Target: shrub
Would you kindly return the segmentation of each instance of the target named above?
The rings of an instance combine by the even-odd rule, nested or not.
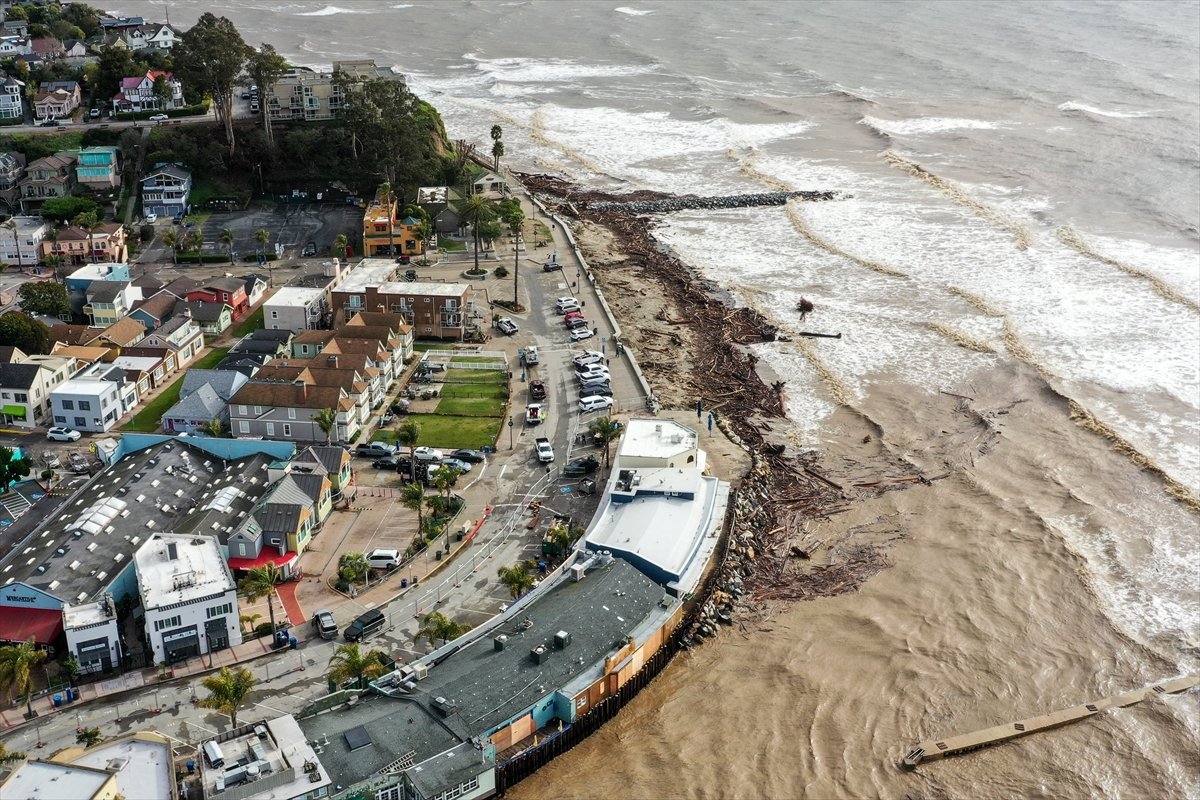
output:
[[[146,224],[148,225],[142,225],[139,230],[139,237],[142,242],[147,243],[153,241],[155,234],[155,229],[153,225]]]
[[[137,112],[122,112],[114,115],[113,119],[118,121],[145,120],[157,114],[166,113],[169,118],[177,118],[208,114],[208,104],[206,102],[187,106],[177,109],[170,109],[166,111],[156,110]]]
[[[339,592],[348,593],[350,589],[350,582],[343,578],[339,578],[335,583],[335,587]]]
[[[257,263],[258,257],[257,253],[252,253],[243,256],[241,260],[246,263]],[[277,258],[273,252],[264,253],[264,261],[273,261]],[[227,256],[223,256],[223,260],[227,260]]]
[[[507,268],[503,266],[498,266],[494,271],[495,276],[498,278],[505,278],[509,275]]]
[[[254,635],[258,637],[272,636],[273,632],[271,623],[268,621],[257,625],[254,630]]]
[[[228,263],[229,259],[227,254],[211,253],[200,254],[198,253],[189,253],[185,254],[179,254],[177,258],[178,263]]]

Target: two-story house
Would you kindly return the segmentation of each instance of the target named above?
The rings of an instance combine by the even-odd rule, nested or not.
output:
[[[291,341],[291,358],[307,361],[316,357],[332,339],[336,336],[336,332],[331,330],[308,330],[298,333]]]
[[[146,330],[142,324],[131,317],[124,317],[101,329],[98,335],[89,344],[96,346],[104,346],[118,354],[127,348],[138,344],[145,338]]]
[[[24,117],[23,99],[24,95],[24,83],[13,77],[0,72],[0,119],[16,119]],[[0,49],[0,58],[9,57],[4,55]],[[0,48],[3,44],[3,40],[0,40]]]
[[[180,392],[180,400],[162,416],[163,431],[196,433],[215,418],[227,424],[229,420],[228,401],[249,380],[246,376],[235,371],[217,370],[193,370],[186,372]]]
[[[46,62],[54,61],[63,57],[64,53],[64,47],[62,41],[52,36],[43,36],[31,40],[30,45],[31,55],[35,56]]]
[[[305,470],[324,474],[331,481],[331,499],[334,504],[350,499],[352,494],[352,459],[347,448],[335,445],[313,445],[298,451],[290,461],[293,471]]]
[[[144,325],[148,331],[152,331],[160,327],[174,315],[177,305],[184,301],[164,289],[135,304],[130,313],[131,318],[136,319]],[[147,290],[143,287],[143,295]]]
[[[264,366],[254,376],[255,381],[285,384],[305,383],[311,387],[335,387],[341,389],[350,400],[354,407],[346,409],[348,427],[358,431],[367,427],[371,421],[372,397],[370,381],[361,371],[340,365],[336,356],[314,358],[307,361],[280,360]]]
[[[259,304],[267,293],[269,286],[269,281],[266,277],[254,274],[243,276],[244,288],[246,293],[249,306],[253,307]]]
[[[185,105],[181,83],[169,72],[151,70],[143,75],[123,78],[120,83],[119,89],[112,99],[112,106],[114,113],[177,109]],[[161,98],[155,90],[156,83],[160,78],[166,94]]]
[[[246,284],[243,278],[229,277],[231,278],[216,277],[206,280],[200,281],[198,286],[187,294],[186,298],[190,303],[199,302],[228,305],[231,309],[234,320],[240,319],[249,310],[250,305],[246,290]]]
[[[41,158],[28,165],[25,176],[20,183],[22,208],[27,211],[37,209],[48,199],[65,197],[70,194],[76,185],[75,166],[77,160],[73,153],[62,152],[54,155]]]
[[[189,208],[189,199],[192,183],[191,172],[177,164],[159,163],[141,180],[142,214],[156,214],[164,216],[174,216],[186,214]]]
[[[0,230],[0,260],[19,268],[35,266],[40,262],[40,253],[45,238],[52,228],[44,218],[32,216],[18,216],[12,218],[16,228],[12,231]]]
[[[26,159],[23,153],[12,151],[0,152],[0,204],[5,212],[11,216],[13,212],[19,208],[20,190],[19,183],[25,174]]]
[[[90,284],[86,292],[86,301],[82,309],[83,313],[93,326],[106,326],[111,325],[127,317],[134,303],[140,299],[140,289],[125,281],[96,280]]]
[[[401,219],[397,216],[399,211],[399,201],[393,192],[390,200],[380,191],[365,211],[363,223],[363,255],[367,257],[402,255],[419,256],[424,253],[424,241],[418,231],[419,220],[409,217]]]
[[[0,417],[4,424],[28,429],[49,424],[50,412],[50,394],[53,389],[71,377],[76,372],[76,359],[67,356],[45,355],[26,355],[17,348],[8,347],[0,349],[0,402]]]
[[[233,437],[260,437],[293,441],[324,443],[329,439],[340,442],[348,441],[358,430],[353,403],[340,388],[311,386],[299,381],[295,384],[277,383],[260,383],[252,381],[241,388],[230,400],[230,418]],[[328,435],[319,427],[318,418],[323,409],[333,409],[336,425]]]
[[[79,107],[81,100],[81,95],[78,83],[74,81],[57,81],[39,83],[39,89],[34,101],[35,117],[40,120],[67,118]]]
[[[122,34],[125,41],[131,50],[135,51],[145,49],[171,50],[180,40],[178,31],[170,25],[163,23],[146,23],[135,27],[130,27],[123,29]]]
[[[86,44],[83,40],[67,38],[63,40],[64,53],[63,54],[64,59],[70,60],[75,59],[83,59],[87,57],[89,52]]]
[[[305,550],[318,523],[318,500],[314,500],[310,493],[314,489],[319,497],[323,496],[326,507],[330,505],[330,481],[323,475],[294,475],[286,473],[273,482],[247,519],[228,539],[229,563],[233,570],[247,570],[259,565],[264,550],[269,550],[273,563],[278,563],[277,556],[290,564]]]
[[[84,369],[51,391],[50,401],[54,424],[88,432],[104,432],[115,426],[118,420],[135,407],[138,401],[137,386],[128,380],[123,369],[104,362],[98,362]]]
[[[166,362],[169,370],[174,371],[184,369],[196,359],[204,348],[204,336],[202,330],[186,311],[176,313],[160,327],[147,333],[144,339],[139,343],[142,347],[153,348],[164,348],[174,357]]]
[[[27,56],[33,54],[32,41],[27,35],[23,36],[15,36],[10,35],[0,37],[0,59],[14,58],[18,56]]]
[[[218,336],[230,327],[233,321],[232,309],[229,304],[221,302],[185,301],[185,307],[191,315],[192,319],[199,325],[204,333],[213,336]]]
[[[128,256],[127,239],[124,227],[118,223],[102,223],[96,229],[91,231],[75,226],[67,226],[47,235],[41,242],[41,256],[43,260],[52,255],[60,257],[65,264],[72,265],[100,262],[119,264],[124,264]]]
[[[393,375],[398,376],[403,370],[403,366],[413,354],[414,342],[412,327],[405,322],[405,317],[398,313],[364,311],[355,315],[338,329],[338,336],[342,338],[373,338],[393,350]]]
[[[113,146],[93,146],[80,149],[76,169],[77,179],[79,183],[90,188],[105,189],[119,186],[121,182],[119,159],[120,149]]]
[[[422,187],[418,189],[417,204],[428,214],[435,233],[448,234],[458,231],[463,225],[461,216],[457,210],[456,205],[461,199],[454,190],[444,186],[438,187]]]
[[[328,293],[324,288],[294,287],[288,286],[278,290],[264,302],[264,324],[266,328],[276,330],[302,331],[322,328],[327,321],[328,307]]]

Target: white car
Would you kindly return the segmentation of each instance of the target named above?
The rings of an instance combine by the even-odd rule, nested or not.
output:
[[[79,431],[64,427],[50,427],[47,432],[47,439],[51,441],[68,442],[74,442],[79,440],[82,435]]]
[[[556,312],[561,315],[575,311],[579,311],[581,307],[577,299],[573,297],[565,297],[557,299],[555,307]]]
[[[611,397],[599,396],[589,396],[580,398],[579,405],[581,412],[587,412],[604,409],[610,409],[613,405],[613,400]]]
[[[163,122],[169,119],[168,115],[164,114],[156,114],[149,117],[148,120],[152,122]]]
[[[150,214],[146,214],[143,219],[146,224],[154,224],[157,220],[158,217],[157,214],[152,213]]]
[[[577,368],[605,361],[605,355],[598,351],[590,350],[586,350],[572,358],[573,362]]]
[[[576,376],[582,382],[597,378],[609,379],[610,375],[610,371],[604,364],[596,363],[576,370]]]
[[[429,447],[422,446],[414,448],[413,455],[416,460],[430,462],[440,461],[444,458],[442,451]]]
[[[575,342],[582,341],[592,337],[595,335],[594,330],[586,327],[580,327],[570,333],[570,341]]]

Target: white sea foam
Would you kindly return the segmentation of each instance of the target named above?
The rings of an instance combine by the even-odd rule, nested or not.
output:
[[[759,147],[770,141],[797,137],[815,127],[814,123],[800,120],[789,122],[761,124],[741,124],[722,119],[721,124],[728,133],[732,143],[738,146]]]
[[[412,4],[395,4],[390,7],[393,9],[403,9],[412,8],[415,6]]]
[[[643,10],[626,7],[619,7],[613,10],[614,12],[636,17],[639,16],[647,16],[656,12],[653,10]]]
[[[1069,112],[1083,112],[1099,116],[1114,118],[1142,118],[1154,116],[1162,112],[1156,110],[1128,111],[1122,111],[1107,109],[1103,109],[1074,101],[1068,101],[1057,106],[1057,110]]]
[[[341,14],[348,14],[367,13],[366,10],[362,10],[348,9],[335,6],[326,6],[320,10],[308,12],[298,12],[296,16],[314,17],[331,16]]]
[[[963,118],[946,118],[938,117],[889,120],[865,115],[859,122],[890,136],[913,136],[942,133],[948,131],[969,129],[978,130],[993,130],[1011,126],[1018,123],[1005,121],[998,122]]]
[[[483,59],[468,52],[463,58],[476,63],[476,69],[496,80],[532,83],[555,82],[559,83],[579,81],[583,79],[612,78],[641,75],[654,72],[659,68],[653,65],[630,65],[585,63],[569,59],[549,58],[545,59],[521,58]]]

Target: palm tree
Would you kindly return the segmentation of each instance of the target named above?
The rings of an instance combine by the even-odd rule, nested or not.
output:
[[[518,283],[519,251],[522,227],[525,219],[523,211],[517,206],[509,211],[505,218],[505,222],[509,225],[514,237],[514,290],[513,305],[515,309],[518,305]]]
[[[103,735],[101,731],[98,727],[91,727],[89,728],[80,728],[76,734],[76,742],[86,748],[92,747],[99,743],[103,739]]]
[[[332,247],[332,254],[342,260],[346,259],[346,254],[349,243],[348,238],[345,234],[339,234],[334,239]]]
[[[261,619],[262,615],[255,613],[256,614],[242,615],[238,618],[243,627],[243,635],[247,635],[253,632],[257,620]]]
[[[244,592],[250,601],[254,602],[265,596],[268,601],[268,608],[272,634],[277,630],[273,606],[273,598],[276,590],[276,586],[282,579],[281,573],[274,564],[268,564],[250,569],[240,584],[239,589]]]
[[[88,234],[88,251],[92,261],[96,261],[93,243],[93,234],[98,230],[103,227],[103,222],[96,211],[91,212],[81,213],[74,218],[73,223],[82,229],[86,230]]]
[[[202,249],[203,243],[203,232],[201,227],[197,226],[188,230],[185,236],[185,250],[199,254]]]
[[[52,254],[45,258],[46,265],[52,269],[55,279],[62,282],[62,277],[59,271],[63,263],[63,256],[56,254]]]
[[[478,194],[472,194],[463,205],[460,218],[472,226],[474,245],[474,265],[473,272],[479,273],[479,254],[481,242],[481,226],[493,220],[495,216],[494,202]]]
[[[4,743],[0,742],[0,767],[23,759],[27,756],[24,752],[16,751],[8,751]]]
[[[499,567],[498,572],[499,581],[510,590],[512,597],[516,599],[533,587],[533,577],[524,563],[520,563],[509,567]]]
[[[414,458],[415,448],[420,438],[420,426],[414,420],[408,420],[399,427],[396,432],[396,440],[397,444],[409,447],[409,456],[410,462],[415,468],[415,462]]]
[[[349,582],[360,580],[365,582],[369,574],[370,566],[364,554],[356,552],[348,552],[342,554],[339,559],[339,576]]]
[[[265,257],[265,249],[270,240],[270,232],[265,229],[259,229],[253,236],[259,247],[258,254],[260,263],[262,263]],[[273,286],[273,270],[268,261],[269,285]]]
[[[377,198],[381,198],[385,206],[388,219],[389,254],[395,256],[394,235],[394,221],[392,190],[392,186],[390,182],[386,181],[379,185],[377,192]]]
[[[220,417],[215,417],[204,424],[199,428],[205,434],[214,438],[220,438],[224,432],[224,425]]]
[[[27,717],[32,718],[34,714],[31,703],[34,687],[32,679],[32,668],[39,664],[47,658],[46,651],[37,649],[34,639],[30,637],[28,641],[0,648],[0,684],[10,696],[23,698],[27,704]]]
[[[338,686],[350,680],[355,680],[355,688],[363,688],[365,680],[374,680],[384,673],[385,667],[380,659],[383,655],[379,650],[374,649],[364,652],[357,643],[346,643],[338,646],[330,660],[330,669],[327,676],[332,683]]]
[[[418,641],[423,638],[427,638],[432,647],[438,639],[445,643],[462,635],[471,629],[470,625],[451,620],[439,612],[432,612],[423,619],[422,623],[413,640]]]
[[[418,516],[418,538],[421,538],[423,543],[423,512],[425,496],[425,489],[420,483],[414,482],[405,485],[401,489],[400,499],[405,508],[416,511]]]
[[[167,229],[160,237],[161,242],[170,248],[173,256],[173,263],[178,264],[177,256],[178,254],[178,248],[181,242],[181,238],[177,230],[173,229]]]
[[[209,692],[209,696],[197,701],[198,706],[213,709],[230,716],[232,727],[237,728],[237,713],[257,681],[247,668],[239,668],[232,670],[228,667],[223,667],[218,674],[207,676],[202,682],[203,687]]]
[[[13,238],[13,242],[17,253],[18,270],[22,268],[22,260],[17,229],[17,223],[14,217],[3,223],[3,227],[11,233]]]
[[[603,417],[593,421],[590,426],[590,431],[604,449],[604,467],[606,471],[609,467],[610,461],[611,443],[620,437],[621,425],[610,417]]]
[[[325,433],[327,441],[327,445],[331,443],[333,433],[336,429],[337,423],[337,416],[335,411],[330,408],[324,408],[319,411],[317,415],[314,415],[313,419],[320,429]]]
[[[233,248],[235,237],[233,230],[229,228],[225,228],[220,232],[219,239],[220,243],[225,246],[229,255],[230,266],[234,265],[233,254]]]

